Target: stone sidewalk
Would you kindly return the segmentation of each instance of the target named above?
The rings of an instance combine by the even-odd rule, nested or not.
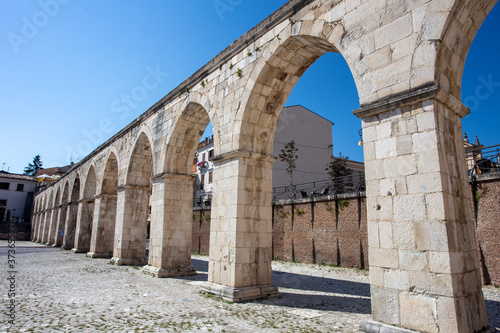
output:
[[[153,278],[141,273],[138,267],[121,267],[110,265],[107,259],[89,259],[84,255],[29,242],[16,242],[16,264],[15,285],[16,317],[14,326],[8,324],[9,319],[6,315],[9,299],[7,295],[7,241],[0,241],[0,257],[2,261],[1,285],[2,303],[0,332],[261,332],[356,332],[359,325],[371,319],[368,271],[361,270],[291,263],[273,262],[273,281],[280,289],[280,297],[259,301],[240,304],[230,304],[199,293],[199,284],[207,279],[207,257],[193,256],[193,263],[199,274],[193,277],[161,279]],[[488,314],[491,326],[500,328],[500,289],[485,286],[484,291],[487,301]]]

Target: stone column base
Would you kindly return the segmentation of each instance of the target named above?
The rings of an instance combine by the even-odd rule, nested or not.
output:
[[[124,258],[114,257],[111,259],[111,263],[118,266],[132,266],[137,265],[135,266],[146,265],[147,263],[147,259],[145,258]]]
[[[385,324],[378,322],[370,321],[360,325],[359,328],[361,332],[372,333],[418,333],[421,331],[416,331]],[[484,333],[493,333],[498,332],[493,328],[488,328],[480,332]]]
[[[235,288],[207,282],[201,285],[201,291],[209,293],[214,295],[217,297],[230,302],[244,302],[259,299],[276,296],[278,295],[278,288],[273,285],[265,285],[245,287]]]
[[[155,277],[161,278],[170,277],[176,277],[192,275],[198,274],[193,266],[186,267],[172,268],[161,268],[147,265],[142,268],[142,272],[145,274],[151,275]]]
[[[76,253],[84,253],[89,252],[82,249],[73,248],[72,250],[71,248],[71,252]]]
[[[359,328],[361,332],[372,333],[418,333],[418,331],[411,330],[394,326],[385,324],[378,322],[372,321],[370,321],[360,325]]]
[[[51,246],[53,247],[61,247],[59,246],[61,245],[56,243]]]
[[[88,252],[86,255],[87,257],[92,258],[110,258],[112,257],[112,253],[102,253],[92,252]]]

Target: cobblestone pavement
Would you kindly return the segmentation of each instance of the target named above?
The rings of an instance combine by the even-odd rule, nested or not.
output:
[[[16,242],[15,292],[16,310],[15,326],[9,325],[6,315],[9,299],[7,295],[7,241],[0,241],[0,257],[4,262],[2,266],[2,316],[0,322],[0,332],[239,332],[356,332],[359,325],[371,318],[368,277],[368,271],[324,266],[273,262],[273,281],[280,289],[280,297],[240,304],[231,304],[200,294],[198,285],[207,279],[207,257],[193,256],[193,263],[199,274],[188,278],[157,279],[144,274],[136,267],[121,267],[110,265],[107,259],[88,259],[84,255],[29,242]],[[492,287],[484,287],[491,327],[500,327],[500,290]]]

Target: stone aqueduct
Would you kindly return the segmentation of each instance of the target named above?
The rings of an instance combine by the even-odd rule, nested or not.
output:
[[[476,332],[488,325],[482,291],[462,140],[461,118],[469,113],[460,100],[462,74],[467,53],[478,29],[497,1],[489,0],[292,0],[235,42],[138,118],[85,158],[55,183],[36,195],[33,228],[33,241],[59,246],[94,257],[110,257],[118,265],[145,264],[146,224],[151,193],[151,230],[149,260],[143,270],[159,277],[179,276],[196,273],[191,265],[192,189],[191,167],[196,148],[207,123],[212,122],[215,142],[214,194],[210,237],[209,276],[203,289],[234,301],[250,300],[277,293],[271,277],[272,224],[271,219],[271,175],[273,138],[279,114],[294,85],[309,66],[327,52],[340,52],[349,66],[357,86],[361,108],[353,113],[362,120],[366,169],[370,274],[373,322],[364,325],[363,330],[370,331],[396,326],[428,332]]]

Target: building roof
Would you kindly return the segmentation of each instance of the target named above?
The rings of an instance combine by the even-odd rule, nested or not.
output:
[[[0,171],[0,178],[16,180],[30,181],[35,182],[36,180],[36,178],[31,176],[19,174],[10,173],[5,171]]]
[[[62,175],[68,171],[73,165],[74,164],[72,164],[61,167],[56,167],[39,169],[36,174],[36,176],[39,176],[45,174],[50,176],[57,175]]]
[[[313,114],[318,117],[319,117],[328,122],[331,123],[332,127],[334,124],[334,123],[326,118],[316,113],[301,105],[291,105],[293,106],[289,106],[283,107],[283,110],[291,108],[300,108],[309,112]]]

